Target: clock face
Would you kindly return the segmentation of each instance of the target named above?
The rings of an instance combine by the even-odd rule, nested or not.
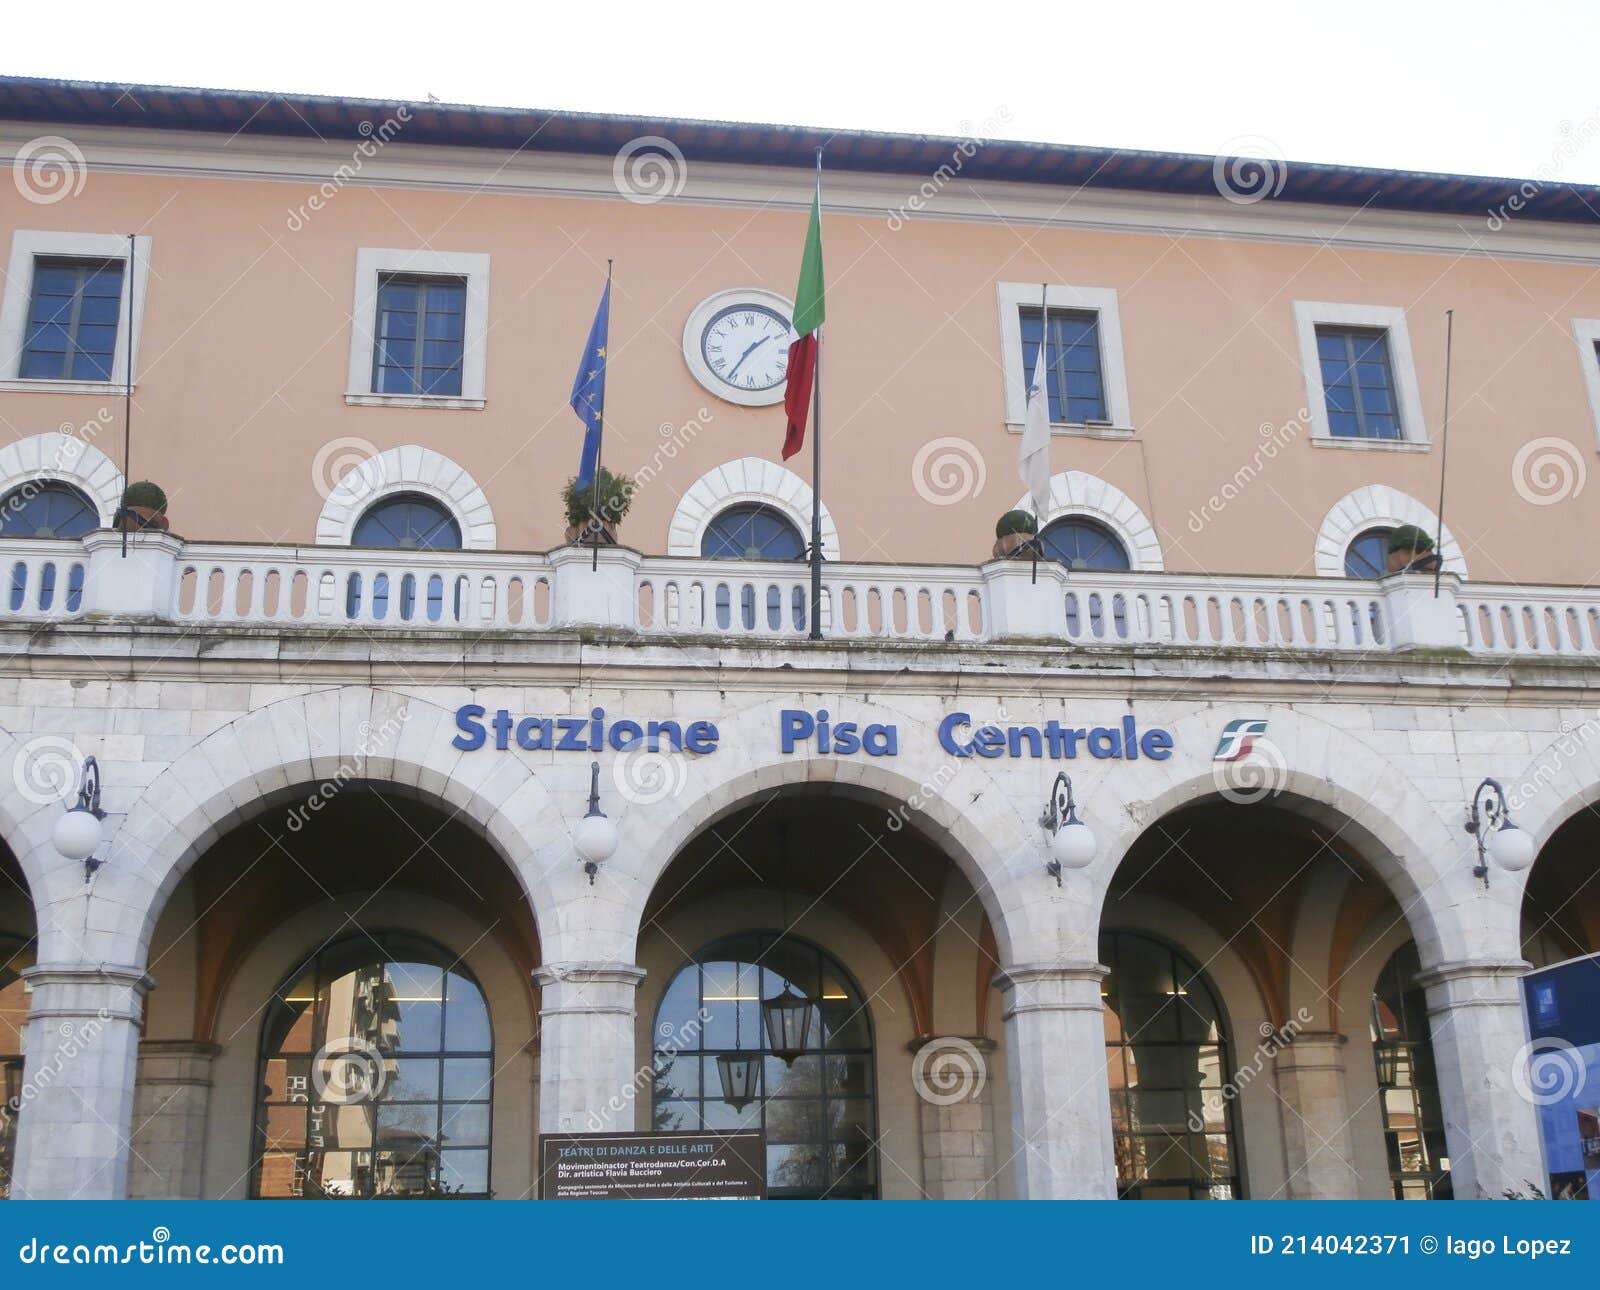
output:
[[[693,376],[706,389],[724,401],[750,407],[773,405],[783,399],[791,332],[792,302],[777,294],[754,286],[720,291],[697,304],[685,322],[682,353]]]
[[[788,319],[767,306],[753,303],[728,305],[713,315],[701,333],[700,346],[707,367],[718,380],[735,390],[750,393],[772,390],[784,382],[787,365],[790,324]]]

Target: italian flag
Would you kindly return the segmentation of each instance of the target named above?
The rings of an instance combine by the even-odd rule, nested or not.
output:
[[[786,374],[785,406],[788,424],[781,457],[787,459],[797,453],[803,445],[819,355],[820,329],[825,317],[824,285],[820,218],[820,176],[819,172],[796,292],[792,327],[795,337],[790,346]]]

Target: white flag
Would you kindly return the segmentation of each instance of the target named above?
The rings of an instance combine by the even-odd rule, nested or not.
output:
[[[1019,474],[1031,497],[1035,514],[1041,524],[1046,520],[1049,510],[1050,480],[1049,451],[1051,434],[1049,402],[1046,386],[1046,345],[1042,337],[1033,372],[1026,394],[1026,411],[1019,458]]]

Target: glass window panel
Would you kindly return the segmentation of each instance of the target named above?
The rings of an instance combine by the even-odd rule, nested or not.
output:
[[[340,1149],[369,1148],[373,1145],[374,1106],[364,1103],[331,1104],[314,1102],[306,1109],[308,1146],[319,1149]]]
[[[269,1149],[297,1149],[305,1147],[307,1133],[307,1106],[302,1103],[270,1105],[265,1107],[262,1121],[265,1144]]]
[[[1189,1102],[1183,1092],[1159,1091],[1138,1091],[1128,1095],[1131,1129],[1147,1131],[1155,1129],[1180,1132],[1187,1123]]]
[[[485,1150],[467,1150],[456,1149],[443,1151],[440,1158],[440,1183],[446,1191],[472,1195],[483,1195],[489,1191],[489,1153]]]
[[[439,1095],[440,1063],[437,1059],[402,1058],[385,1060],[381,1100],[391,1102],[405,1102],[437,1099]]]
[[[786,1066],[780,1058],[768,1056],[764,1061],[764,1071],[765,1089],[768,1096],[820,1095],[821,1091],[821,1058],[816,1056],[803,1056],[796,1059],[792,1066]]]
[[[705,1130],[761,1129],[763,1122],[764,1106],[759,1100],[737,1109],[719,1098],[714,1099],[708,1097],[701,1104]]]
[[[872,1135],[873,1117],[870,1101],[864,1099],[829,1099],[827,1103],[828,1136],[833,1139],[852,1142],[869,1141]]]
[[[260,1161],[257,1192],[260,1197],[268,1199],[287,1199],[301,1195],[302,1159],[300,1152],[268,1151]]]
[[[484,1100],[490,1098],[492,1083],[492,1058],[451,1058],[444,1061],[443,1092],[445,1100],[452,1101]]]
[[[827,1162],[822,1144],[784,1145],[773,1144],[767,1147],[767,1171],[769,1189],[819,1191],[827,1185]]]
[[[811,1099],[772,1099],[766,1103],[765,1126],[769,1143],[816,1142],[821,1136],[821,1103]]]
[[[695,1131],[701,1129],[700,1107],[697,1102],[687,1100],[659,1099],[653,1103],[653,1129],[658,1132]]]
[[[461,974],[452,972],[447,975],[447,1005],[445,1015],[445,1046],[448,1050],[461,1052],[490,1051],[492,1047],[489,1018],[486,1004],[481,993],[475,984]]]
[[[488,1102],[445,1105],[440,1114],[439,1130],[441,1135],[441,1144],[447,1146],[469,1146],[488,1147],[490,1140],[490,1108]]]
[[[827,1092],[834,1095],[870,1097],[872,1091],[871,1068],[871,1059],[867,1057],[850,1057],[830,1056],[826,1059],[827,1067]]]
[[[657,1053],[654,1066],[654,1091],[659,1098],[693,1097],[700,1093],[700,1058],[664,1053]],[[710,1092],[720,1092],[720,1087],[713,1087]]]

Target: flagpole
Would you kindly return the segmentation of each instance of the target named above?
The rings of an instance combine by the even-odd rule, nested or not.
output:
[[[1047,423],[1049,419],[1049,399],[1050,367],[1048,351],[1048,283],[1041,283],[1041,352],[1044,357],[1045,383],[1039,394],[1043,398]],[[1041,550],[1040,532],[1046,517],[1035,514],[1036,531],[1029,545],[1031,554],[1031,583],[1036,584],[1038,563]],[[1028,376],[1024,373],[1025,382]]]
[[[128,234],[128,253],[125,286],[128,301],[125,346],[124,429],[124,496],[119,498],[116,521],[121,529],[121,557],[126,559],[128,544],[128,522],[126,514],[126,489],[132,482],[129,473],[131,469],[131,437],[133,370],[133,315],[135,278],[136,234]]]
[[[591,504],[591,527],[592,571],[598,571],[598,551],[600,532],[599,505],[601,474],[601,463],[603,451],[604,396],[602,396],[596,420],[596,457]],[[612,258],[607,259],[607,281],[605,290],[606,312],[607,313],[605,347],[607,351],[606,361],[609,362],[609,294],[612,281]]]
[[[822,640],[821,618],[822,588],[821,509],[822,473],[822,329],[820,325],[817,330],[817,347],[813,394],[813,491],[810,575],[810,640]],[[820,200],[822,169],[822,147],[816,148],[816,200],[820,226]]]
[[[1453,331],[1453,309],[1446,309],[1445,314],[1446,323],[1443,416],[1441,435],[1441,471],[1434,556],[1435,560],[1434,599],[1439,597],[1442,572],[1443,548],[1442,544],[1448,452],[1448,437],[1450,413],[1450,385]]]

